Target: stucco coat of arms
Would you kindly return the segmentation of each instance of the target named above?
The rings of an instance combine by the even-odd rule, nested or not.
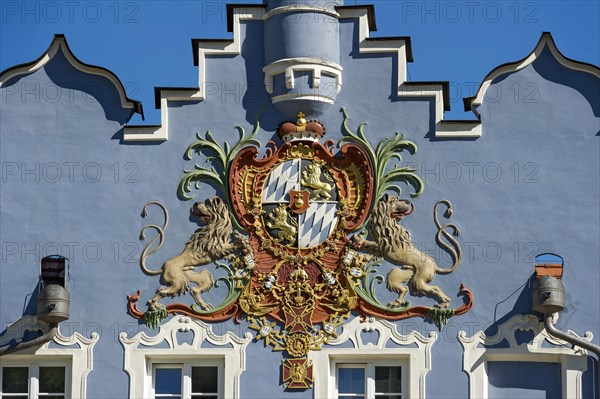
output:
[[[447,199],[435,204],[433,220],[437,229],[436,242],[453,259],[450,267],[442,268],[413,244],[409,233],[399,222],[414,210],[411,201],[391,194],[401,194],[400,182],[410,183],[415,189],[414,197],[423,193],[423,182],[411,167],[397,167],[402,150],[416,151],[416,145],[399,134],[383,140],[374,147],[367,140],[361,123],[356,133],[349,128],[346,112],[342,109],[344,120],[341,141],[324,140],[325,128],[319,121],[307,121],[301,112],[297,121],[281,123],[277,131],[281,144],[270,142],[262,155],[255,137],[259,130],[258,122],[249,136],[239,127],[239,141],[234,145],[220,145],[208,132],[188,147],[187,159],[200,152],[212,160],[213,168],[199,167],[185,173],[179,185],[179,195],[187,200],[194,184],[209,182],[224,194],[193,204],[191,212],[201,224],[179,255],[169,259],[159,268],[147,268],[148,257],[162,246],[168,223],[168,210],[161,203],[153,201],[146,204],[142,216],[157,206],[164,214],[164,224],[148,224],[142,230],[142,240],[150,230],[155,233],[141,254],[140,265],[144,274],[161,276],[163,284],[149,301],[146,313],[137,309],[140,292],[129,297],[129,311],[132,316],[145,319],[147,326],[156,327],[170,314],[184,314],[206,321],[247,318],[258,340],[262,339],[276,351],[285,351],[286,357],[282,365],[283,382],[290,388],[309,388],[313,381],[312,366],[307,357],[308,351],[320,349],[339,333],[339,328],[353,311],[363,317],[371,316],[394,320],[417,316],[430,318],[441,328],[448,318],[468,311],[474,303],[470,291],[460,286],[465,302],[457,308],[450,308],[450,298],[432,281],[436,274],[447,274],[455,270],[461,260],[461,248],[456,238],[461,232],[455,224],[440,222],[438,212],[450,217],[453,208]],[[216,286],[210,267],[224,268],[228,275],[222,279],[229,291],[222,304],[209,304],[202,295]],[[190,306],[179,303],[163,305],[161,299],[189,293],[195,302]],[[409,295],[430,297],[437,302],[431,306],[410,306]],[[395,300],[384,304],[378,300],[377,289],[386,289],[397,294]],[[394,265],[385,278],[376,272],[383,261]]]

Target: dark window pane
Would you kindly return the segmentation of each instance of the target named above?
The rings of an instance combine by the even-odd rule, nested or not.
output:
[[[65,367],[40,367],[40,372],[39,387],[40,393],[65,393]]]
[[[28,393],[28,367],[3,367],[2,370],[2,392],[7,393]]]
[[[401,367],[375,367],[375,389],[377,393],[402,393],[401,384]]]
[[[379,399],[401,399],[403,398],[399,395],[376,395],[376,398]]]
[[[218,393],[218,367],[192,367],[192,393]]]
[[[338,392],[342,394],[346,393],[363,394],[365,393],[365,368],[338,368]]]
[[[40,399],[65,399],[65,396],[63,395],[40,395]]]
[[[218,397],[216,396],[212,396],[196,395],[192,395],[192,399],[218,399]]]
[[[181,394],[182,370],[178,368],[156,368],[155,394]]]
[[[338,399],[365,399],[365,397],[363,396],[338,396]]]

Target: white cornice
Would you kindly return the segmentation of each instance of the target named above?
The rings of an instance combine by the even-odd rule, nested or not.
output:
[[[502,65],[491,71],[484,79],[475,96],[465,99],[466,103],[465,108],[471,110],[476,113],[473,108],[481,105],[485,98],[485,94],[494,80],[500,76],[518,71],[528,66],[538,59],[545,48],[548,48],[552,55],[560,64],[566,68],[591,74],[596,77],[600,78],[600,68],[593,65],[572,60],[564,56],[557,48],[550,32],[544,32],[533,51],[523,59],[519,61]]]
[[[275,15],[286,13],[308,12],[326,14],[335,18],[339,18],[341,15],[334,10],[330,8],[323,7],[317,6],[313,6],[302,4],[294,4],[296,5],[291,5],[279,7],[273,9],[265,13],[262,17],[263,21]]]
[[[119,95],[120,103],[121,107],[131,109],[143,115],[141,108],[141,103],[129,99],[122,84],[115,74],[104,68],[85,64],[78,60],[69,48],[66,38],[62,35],[56,35],[49,47],[42,56],[33,62],[16,66],[5,71],[0,76],[0,89],[8,81],[16,76],[28,74],[32,73],[42,68],[52,60],[60,50],[72,67],[84,73],[88,74],[101,76],[107,79],[113,84]]]
[[[198,53],[199,90],[197,94],[193,96],[197,99],[203,100],[206,80],[206,71],[205,64],[206,56],[217,55],[239,55],[241,51],[241,21],[246,20],[252,20],[261,19],[265,13],[265,9],[261,6],[254,8],[245,7],[233,10],[233,40],[229,41],[219,41],[217,42],[208,40],[197,42],[198,46],[196,50]]]
[[[481,122],[475,120],[471,121],[467,120],[458,122],[454,121],[443,121],[443,120],[436,123],[435,132],[435,138],[441,138],[452,139],[457,138],[462,139],[477,138],[482,136],[482,127]]]
[[[408,45],[407,41],[399,38],[381,39],[374,40],[369,38],[370,27],[369,22],[369,7],[362,8],[358,7],[346,8],[340,7],[337,14],[341,19],[358,18],[358,28],[359,52],[365,54],[374,54],[389,53],[396,54],[398,58],[397,68],[395,72],[399,86],[396,94],[400,97],[433,97],[435,104],[435,138],[476,138],[481,136],[481,127],[479,121],[471,121],[452,123],[452,128],[442,125],[444,112],[444,99],[442,87],[438,84],[423,84],[420,90],[413,86],[404,86],[407,77]],[[206,70],[205,65],[206,57],[213,55],[239,55],[241,43],[241,21],[248,20],[263,20],[271,16],[276,9],[266,12],[263,6],[252,7],[233,8],[232,16],[233,20],[233,40],[225,41],[221,40],[215,41],[198,41],[196,50],[198,63],[199,83],[198,90],[194,92],[189,90],[160,91],[161,126],[154,127],[136,126],[126,126],[124,132],[124,142],[143,141],[168,141],[168,101],[203,101],[205,97]],[[302,6],[300,11],[326,12],[319,7],[308,7]],[[281,7],[280,12],[291,12],[295,6]],[[273,103],[285,99],[289,99],[289,96],[272,98]],[[265,83],[268,88],[272,86],[272,82],[265,75]],[[335,74],[339,88],[341,85],[341,74]],[[323,96],[319,101],[333,102],[333,99]],[[324,65],[323,71],[332,73],[338,66],[330,70]],[[275,64],[264,67],[266,72]],[[328,14],[333,15],[331,10],[327,10]]]
[[[161,125],[157,126],[152,125],[148,126],[142,125],[132,125],[124,127],[123,140],[125,142],[135,142],[158,141],[160,142],[168,140],[167,131],[167,118],[166,103],[164,109],[161,105]]]
[[[367,8],[355,8],[347,9],[341,8],[340,13],[340,18],[353,18],[358,19],[358,31],[359,53],[391,53],[396,54],[398,59],[397,68],[394,72],[397,78],[398,86],[396,93],[398,97],[432,97],[435,104],[435,138],[471,139],[481,137],[481,125],[479,121],[453,121],[451,130],[443,124],[445,107],[442,85],[433,83],[423,83],[419,89],[415,89],[414,85],[409,86],[404,84],[407,80],[407,41],[396,38],[372,40],[368,40],[370,29]]]
[[[407,60],[406,41],[399,39],[369,41],[369,34],[370,30],[368,14],[368,8],[343,8],[339,10],[341,19],[358,19],[358,31],[359,53],[392,53],[397,54],[398,60],[396,74],[398,78],[398,84],[402,85],[406,80],[407,73],[406,72]]]
[[[248,7],[233,9],[233,39],[224,41],[223,40],[215,41],[208,40],[196,42],[197,46],[195,50],[197,52],[198,68],[198,89],[195,93],[189,90],[172,90],[160,92],[161,125],[156,127],[134,126],[126,126],[124,130],[124,142],[147,141],[164,141],[168,140],[168,101],[203,101],[205,97],[206,75],[206,57],[214,55],[239,55],[241,51],[241,21],[246,20],[251,20],[262,19],[265,13],[264,7],[257,6],[256,8]]]

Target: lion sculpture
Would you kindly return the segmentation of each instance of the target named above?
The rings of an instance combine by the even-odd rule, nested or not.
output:
[[[447,207],[446,218],[452,214],[451,204],[446,200],[438,201],[434,207],[434,222],[438,230],[436,234],[436,241],[439,246],[451,255],[454,264],[448,269],[439,269],[434,259],[421,251],[413,244],[409,232],[398,223],[404,216],[412,212],[412,205],[409,201],[386,195],[375,206],[370,223],[370,233],[372,241],[359,237],[354,239],[354,246],[358,249],[362,249],[399,267],[395,267],[387,274],[386,283],[389,290],[399,294],[398,298],[387,305],[394,308],[403,306],[408,291],[415,296],[427,296],[435,298],[438,302],[437,307],[447,307],[450,299],[438,286],[429,283],[434,279],[436,274],[448,274],[452,272],[458,267],[462,256],[460,247],[454,236],[460,236],[460,230],[456,225],[449,223],[442,226],[438,220],[437,212],[439,205],[443,204]],[[453,230],[453,234],[449,234],[448,229]],[[441,239],[443,235],[448,242]]]
[[[142,216],[145,217],[147,207],[151,204],[158,205],[163,211],[166,220],[162,227],[152,224],[145,226],[142,230],[140,238],[144,240],[144,231],[149,228],[156,230],[158,234],[145,246],[140,259],[140,267],[145,274],[152,276],[160,274],[162,281],[166,286],[159,287],[155,295],[148,302],[150,310],[157,310],[165,307],[158,302],[165,297],[172,297],[187,293],[189,290],[195,301],[202,309],[208,310],[213,307],[202,299],[201,294],[210,290],[214,283],[212,274],[208,270],[204,269],[198,272],[194,271],[196,267],[206,265],[220,259],[230,259],[234,257],[239,245],[230,241],[233,230],[229,209],[223,200],[218,197],[212,197],[203,202],[197,202],[191,208],[190,213],[199,219],[203,226],[197,229],[188,241],[180,254],[166,261],[160,269],[151,270],[146,267],[146,258],[161,247],[164,239],[164,231],[168,223],[168,213],[164,205],[158,202],[150,202],[145,205]],[[155,248],[149,249],[157,239],[161,240]],[[192,288],[189,283],[196,283]]]

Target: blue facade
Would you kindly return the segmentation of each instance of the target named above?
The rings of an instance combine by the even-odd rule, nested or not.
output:
[[[418,146],[416,154],[402,153],[402,166],[415,166],[426,187],[423,195],[412,200],[416,210],[401,223],[410,231],[414,244],[445,267],[452,260],[434,244],[436,230],[430,215],[437,199],[450,199],[454,208],[453,221],[461,227],[462,264],[454,273],[433,280],[452,299],[451,307],[463,305],[457,291],[462,282],[474,293],[475,304],[466,314],[454,316],[440,332],[430,319],[412,318],[393,322],[401,335],[438,333],[431,350],[424,396],[453,398],[473,396],[472,375],[463,371],[465,347],[458,337],[461,330],[468,338],[480,331],[491,337],[515,314],[536,314],[531,306],[535,256],[545,253],[559,254],[564,260],[565,307],[556,323],[559,329],[600,336],[599,246],[600,240],[600,69],[568,59],[557,51],[550,35],[545,33],[527,62],[508,64],[490,72],[477,97],[466,102],[479,121],[443,121],[443,83],[424,83],[417,88],[406,83],[402,74],[407,59],[406,42],[391,41],[387,47],[400,46],[398,51],[376,51],[372,41],[360,37],[369,10],[347,7],[320,9],[309,3],[307,10],[285,10],[268,18],[236,19],[236,13],[251,13],[248,9],[232,7],[235,40],[227,58],[203,49],[199,67],[206,70],[202,96],[188,95],[198,89],[164,89],[156,94],[162,101],[163,126],[146,129],[126,125],[140,105],[125,97],[119,80],[109,71],[80,63],[70,52],[63,37],[56,37],[49,50],[50,61],[16,67],[1,73],[0,156],[2,166],[1,215],[0,319],[3,330],[25,315],[35,315],[40,259],[57,253],[68,258],[68,289],[71,300],[70,319],[59,324],[62,336],[98,334],[86,389],[89,398],[128,398],[133,384],[144,384],[126,372],[121,332],[130,338],[143,331],[150,337],[158,333],[127,312],[127,296],[141,289],[140,310],[159,286],[158,277],[145,276],[137,265],[145,242],[138,241],[140,230],[147,222],[138,216],[147,200],[163,202],[171,215],[164,246],[148,259],[154,268],[179,252],[197,227],[188,210],[194,201],[182,201],[177,192],[178,181],[199,159],[185,160],[184,152],[200,132],[212,131],[216,141],[235,142],[237,124],[250,133],[261,108],[259,141],[279,140],[274,133],[281,122],[296,119],[296,112],[306,112],[306,119],[319,119],[327,129],[325,139],[340,140],[344,106],[354,129],[363,121],[369,142],[376,143],[398,131]],[[245,369],[239,376],[239,398],[311,398],[319,396],[314,389],[285,389],[281,373],[282,354],[260,341],[245,345]],[[564,386],[555,380],[562,371],[555,361],[543,361],[534,354],[513,386],[505,377],[514,368],[490,358],[488,393],[497,397],[520,397],[545,392],[546,397],[562,396]],[[273,72],[273,94],[267,91],[264,68],[273,63],[293,58],[311,58],[297,63],[311,66],[294,72],[294,88],[290,88],[284,72]],[[591,355],[582,378],[581,397],[598,397],[597,364]],[[211,324],[214,334],[257,335],[243,316],[239,324],[231,320]],[[325,62],[340,65],[341,85],[333,74],[322,71],[320,87],[315,87],[315,69]],[[207,183],[192,192],[197,202],[220,193]],[[223,301],[224,291],[214,288],[204,296],[213,305]],[[252,9],[264,13],[289,5],[283,1]],[[413,305],[433,306],[432,298],[409,297]],[[541,379],[522,376],[537,373],[554,377],[547,387]],[[380,297],[384,303],[396,297],[381,285]],[[365,342],[376,342],[375,332],[362,332]],[[189,295],[164,301],[194,303]],[[152,212],[148,221],[161,224],[160,213]],[[1,359],[5,363],[19,358],[19,351]],[[381,267],[382,276],[393,266],[386,262]],[[225,273],[208,266],[217,278]],[[408,198],[411,190],[407,185],[401,197]],[[528,362],[525,358],[509,358],[510,362]],[[518,339],[526,343],[533,337],[524,335]],[[498,350],[508,346],[506,342],[493,346]],[[442,134],[455,126],[455,135]],[[217,347],[207,341],[202,348]],[[209,47],[200,42],[197,50]],[[277,103],[276,96],[288,96]]]

